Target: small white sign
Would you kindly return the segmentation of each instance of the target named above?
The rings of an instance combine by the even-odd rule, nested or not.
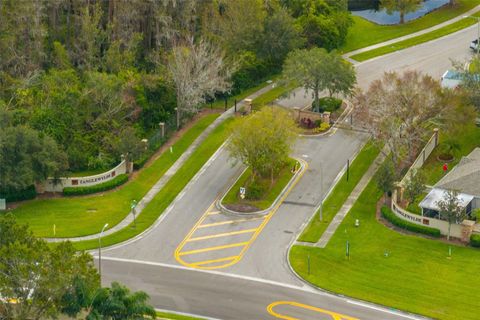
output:
[[[6,200],[4,199],[0,199],[0,210],[6,210]]]
[[[241,195],[245,195],[246,191],[247,190],[243,187],[240,187],[240,193]]]

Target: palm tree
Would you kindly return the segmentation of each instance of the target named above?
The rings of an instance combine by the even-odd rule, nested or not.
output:
[[[116,282],[113,282],[111,288],[100,288],[93,299],[91,308],[87,317],[87,320],[127,320],[150,319],[156,319],[156,313],[153,307],[147,304],[149,297],[146,293],[141,291],[132,293],[128,288]]]

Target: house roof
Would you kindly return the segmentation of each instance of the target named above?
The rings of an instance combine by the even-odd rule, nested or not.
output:
[[[438,205],[438,201],[443,200],[447,191],[442,189],[434,188],[428,194],[419,204],[420,207],[430,209],[436,210],[440,210]],[[459,193],[457,196],[459,206],[463,208],[467,206],[471,202],[474,197],[471,195],[463,193]]]
[[[434,188],[448,190],[456,190],[460,193],[468,194],[473,196],[480,197],[480,148],[476,148],[467,156],[462,158],[457,165],[440,180],[435,184]]]

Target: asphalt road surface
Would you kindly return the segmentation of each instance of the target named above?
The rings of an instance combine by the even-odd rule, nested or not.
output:
[[[232,166],[225,150],[221,149],[179,196],[173,205],[147,233],[132,241],[103,251],[103,255],[106,259],[102,265],[104,284],[115,280],[123,282],[136,290],[144,290],[149,293],[155,307],[197,314],[222,319],[267,319],[276,318],[271,314],[286,314],[301,319],[405,319],[404,315],[389,312],[387,308],[381,308],[311,290],[302,289],[305,285],[292,274],[286,262],[288,248],[295,239],[298,233],[314,212],[323,193],[330,188],[348,159],[352,159],[365,141],[365,135],[338,129],[334,135],[299,139],[294,155],[308,162],[308,170],[275,213],[265,224],[262,220],[234,221],[239,218],[216,215],[212,205],[241,172],[240,165]],[[400,71],[417,69],[438,79],[451,65],[451,58],[462,61],[470,57],[469,42],[476,37],[476,27],[472,27],[438,40],[358,64],[358,85],[364,89],[386,71]],[[247,247],[236,262],[228,265],[223,261],[240,255],[236,249]],[[333,314],[320,316],[319,309],[342,314],[346,317],[337,317]],[[222,274],[201,270],[209,267]],[[267,313],[267,307],[274,302],[271,313]],[[182,261],[187,263],[190,267],[182,267]],[[225,249],[225,255],[216,255]],[[252,241],[251,234],[258,234]],[[182,242],[186,245],[178,250]]]

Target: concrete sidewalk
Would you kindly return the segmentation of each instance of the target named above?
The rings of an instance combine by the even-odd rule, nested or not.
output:
[[[203,141],[207,138],[209,134],[225,120],[234,115],[234,106],[226,111],[204,130],[200,135],[177,160],[137,204],[136,208],[136,219],[141,214],[143,210],[176,173]],[[133,216],[130,212],[121,222],[104,232],[103,237],[119,231],[129,226],[133,221]],[[100,233],[85,236],[69,238],[43,238],[48,242],[60,242],[68,240],[74,242],[98,239],[100,237]],[[249,99],[254,99],[264,93],[272,89],[272,83],[247,97]],[[239,102],[240,106],[244,101],[243,99]]]
[[[314,246],[322,248],[325,248],[328,243],[343,220],[359,197],[370,181],[373,177],[377,170],[385,159],[386,150],[382,150],[355,187],[335,216],[319,240]]]
[[[408,39],[421,35],[425,34],[430,32],[441,28],[447,26],[463,19],[463,17],[471,15],[480,11],[480,4],[472,9],[454,18],[444,22],[428,28],[400,37],[383,42],[366,47],[349,52],[343,55],[343,57],[350,61],[354,63],[359,63],[354,60],[349,58],[354,55],[365,52],[395,43]]]

